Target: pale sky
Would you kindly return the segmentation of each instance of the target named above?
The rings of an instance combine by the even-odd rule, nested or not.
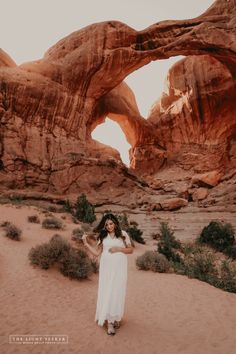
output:
[[[194,18],[202,13],[213,4],[215,0],[115,0],[33,0],[0,0],[1,9],[0,32],[0,40],[1,48],[7,52],[17,64],[41,58],[48,48],[67,35],[81,28],[93,23],[109,20],[119,20],[139,31],[159,21],[170,19],[183,19]],[[154,61],[131,74],[125,80],[134,92],[140,112],[146,118],[149,110],[153,104],[161,95],[168,70],[181,56],[166,60]],[[127,142],[123,133],[118,124],[107,118],[105,123],[98,126],[91,136],[101,142],[114,147],[120,152],[123,161],[128,164],[128,150],[130,146]]]

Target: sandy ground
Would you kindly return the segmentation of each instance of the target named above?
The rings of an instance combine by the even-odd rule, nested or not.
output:
[[[32,224],[27,221],[27,215],[38,214],[42,223],[44,216],[36,207],[19,207],[7,205],[0,205],[0,222],[8,220],[13,222],[23,230],[22,239],[19,243],[5,237],[3,229],[0,229],[0,318],[1,322],[0,331],[0,354],[17,353],[65,353],[98,354],[102,353],[143,354],[173,354],[177,353],[196,354],[236,354],[236,295],[225,292],[200,281],[173,274],[162,274],[137,270],[135,264],[136,257],[147,249],[151,249],[151,243],[147,245],[136,245],[134,253],[128,256],[128,281],[125,314],[122,325],[115,336],[107,336],[105,328],[97,325],[94,320],[98,280],[98,274],[93,274],[89,280],[80,281],[67,279],[55,269],[45,271],[30,265],[28,259],[28,253],[31,247],[43,242],[48,241],[55,231],[42,229],[41,224]],[[68,335],[68,344],[19,344],[9,343],[9,335],[59,335]],[[68,220],[64,231],[58,232],[67,239],[71,239],[71,231],[77,226]]]

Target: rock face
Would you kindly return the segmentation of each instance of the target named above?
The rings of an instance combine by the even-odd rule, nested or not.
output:
[[[62,39],[47,51],[42,59],[16,66],[14,62],[4,51],[0,51],[0,176],[1,188],[23,188],[27,187],[44,192],[75,194],[80,190],[93,192],[96,185],[100,194],[109,192],[109,188],[118,190],[122,184],[127,188],[141,188],[143,183],[125,169],[121,162],[117,151],[92,139],[91,131],[108,116],[119,123],[132,147],[130,151],[131,167],[136,173],[150,175],[169,164],[175,164],[184,169],[193,169],[198,173],[236,165],[235,120],[236,28],[236,0],[218,0],[202,15],[195,19],[180,21],[163,21],[153,25],[142,31],[137,31],[120,22],[110,21],[88,26]],[[122,81],[127,75],[153,60],[162,59],[181,54],[190,57],[179,63],[171,70],[169,77],[169,89],[156,106],[147,120],[140,116],[133,93]]]
[[[183,168],[188,169],[193,169],[197,172],[201,172],[218,169],[223,169],[227,166],[236,166],[235,161],[236,127],[236,82],[235,77],[227,66],[215,58],[208,55],[201,56],[191,56],[175,64],[170,71],[167,80],[167,91],[163,93],[161,99],[153,108],[148,121],[154,124],[156,133],[159,138],[159,142],[167,151],[167,160],[173,162]]]

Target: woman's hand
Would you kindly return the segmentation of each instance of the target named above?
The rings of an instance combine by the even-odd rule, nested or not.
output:
[[[120,247],[111,247],[109,250],[110,253],[113,253],[120,252]]]
[[[85,246],[89,243],[87,241],[86,237],[87,239],[87,234],[84,233],[82,237],[82,240]]]

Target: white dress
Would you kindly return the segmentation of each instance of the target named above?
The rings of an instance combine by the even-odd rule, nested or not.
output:
[[[99,269],[99,274],[98,291],[95,321],[98,321],[98,325],[103,326],[105,319],[112,322],[116,321],[120,321],[124,313],[125,300],[127,280],[127,255],[122,252],[118,252],[112,253],[107,250],[112,247],[125,247],[123,240],[120,238],[112,237],[108,234],[106,238],[103,239],[103,249],[100,260]],[[123,237],[125,236],[127,245],[132,245],[129,236],[126,231],[122,230]]]

